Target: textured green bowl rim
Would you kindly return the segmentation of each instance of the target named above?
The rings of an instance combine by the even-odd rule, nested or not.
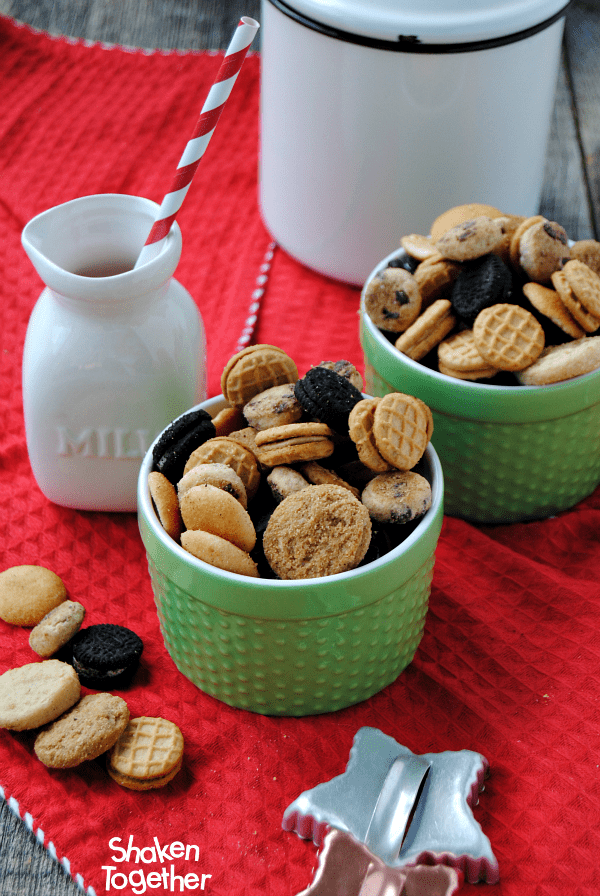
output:
[[[199,600],[215,608],[244,617],[280,620],[322,618],[367,606],[380,598],[379,590],[373,588],[373,579],[399,574],[404,582],[428,561],[435,549],[441,528],[443,513],[443,477],[441,463],[431,443],[426,449],[424,460],[432,489],[432,506],[415,528],[401,544],[384,556],[363,567],[324,578],[287,581],[251,578],[220,570],[192,556],[168,536],[161,525],[154,510],[147,483],[152,464],[152,445],[142,463],[138,480],[138,521],[142,540],[154,565],[187,594],[199,594]],[[223,397],[219,396],[199,404],[214,416],[225,404]]]
[[[361,340],[366,357],[378,374],[396,390],[416,395],[436,410],[455,416],[478,421],[508,423],[529,423],[545,421],[568,416],[600,402],[600,369],[567,381],[544,386],[501,386],[459,380],[430,369],[400,353],[373,323],[365,310],[365,291],[368,284],[389,262],[400,255],[402,250],[396,250],[384,258],[369,275],[361,293]]]

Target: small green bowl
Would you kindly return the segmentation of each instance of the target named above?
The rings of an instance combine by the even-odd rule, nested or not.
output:
[[[375,326],[365,311],[364,288],[361,299],[360,334],[365,360],[367,391],[376,396],[398,390],[418,397],[431,407],[434,420],[433,442],[443,465],[445,485],[445,513],[482,524],[497,524],[546,518],[570,508],[593,491],[600,482],[600,370],[567,381],[546,386],[500,386],[457,380],[430,369],[400,353]],[[397,251],[385,258],[370,274],[367,283],[397,255]]]
[[[146,481],[152,465],[151,448],[144,459],[138,481],[138,520],[147,558],[164,644],[179,670],[205,692],[230,705],[268,715],[302,716],[337,710],[367,699],[395,680],[412,659],[421,640],[427,611],[435,554],[443,516],[443,475],[435,450],[429,445],[419,467],[432,485],[432,507],[401,544],[381,558],[355,570],[319,579],[286,581],[251,578],[225,572],[196,559],[165,534],[154,510]],[[221,395],[200,405],[214,415],[225,405]]]

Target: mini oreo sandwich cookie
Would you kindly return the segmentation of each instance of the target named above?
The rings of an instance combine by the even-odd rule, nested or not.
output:
[[[307,414],[325,424],[337,433],[348,434],[348,420],[351,410],[363,397],[361,392],[346,378],[325,367],[313,367],[295,385],[295,395]]]
[[[129,682],[138,667],[144,644],[137,634],[123,626],[108,623],[94,625],[80,630],[72,641],[72,664],[82,684],[92,689],[103,690],[119,687]]]
[[[470,262],[466,262],[452,288],[451,301],[459,320],[467,326],[471,327],[480,311],[491,305],[509,301],[512,285],[512,277],[509,270],[500,257],[494,254],[488,254]]]
[[[209,414],[201,408],[176,420],[162,435],[153,450],[153,470],[161,473],[174,485],[182,478],[185,465],[191,453],[205,442],[216,436],[216,429]]]

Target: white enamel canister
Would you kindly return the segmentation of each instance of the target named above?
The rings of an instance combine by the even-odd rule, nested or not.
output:
[[[360,285],[380,258],[397,248],[401,235],[426,232],[437,215],[455,205],[479,201],[507,212],[529,216],[538,212],[567,2],[561,0],[320,0],[262,0],[260,204],[265,224],[279,244],[296,259],[326,275]]]

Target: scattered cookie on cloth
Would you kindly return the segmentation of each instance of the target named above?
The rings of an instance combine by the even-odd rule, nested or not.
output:
[[[105,693],[86,695],[69,710],[53,722],[37,736],[34,745],[34,751],[42,763],[50,768],[72,768],[82,763],[96,758],[111,748],[123,732],[129,720],[129,711],[126,703],[122,698]]]
[[[37,728],[55,719],[72,706],[79,700],[81,689],[79,678],[73,668],[69,664],[51,659],[11,669],[0,675],[0,728],[15,730],[25,730]]]
[[[79,631],[72,641],[72,664],[82,684],[93,689],[104,690],[128,684],[137,669],[143,649],[143,642],[138,635],[126,627],[109,623],[105,623],[90,626]]]
[[[61,648],[71,640],[80,628],[85,615],[85,608],[78,602],[66,600],[50,611],[32,630],[29,639],[30,646],[40,657],[47,658],[58,652]]]
[[[172,722],[159,717],[137,717],[130,720],[124,731],[109,752],[107,770],[112,779],[122,786],[134,790],[142,791],[159,788],[170,782],[181,769],[184,749],[184,740],[180,729]]]
[[[0,619],[12,624],[27,627],[37,625],[48,612],[66,600],[66,588],[60,577],[47,568],[35,565],[22,565],[9,568],[0,573]]]

